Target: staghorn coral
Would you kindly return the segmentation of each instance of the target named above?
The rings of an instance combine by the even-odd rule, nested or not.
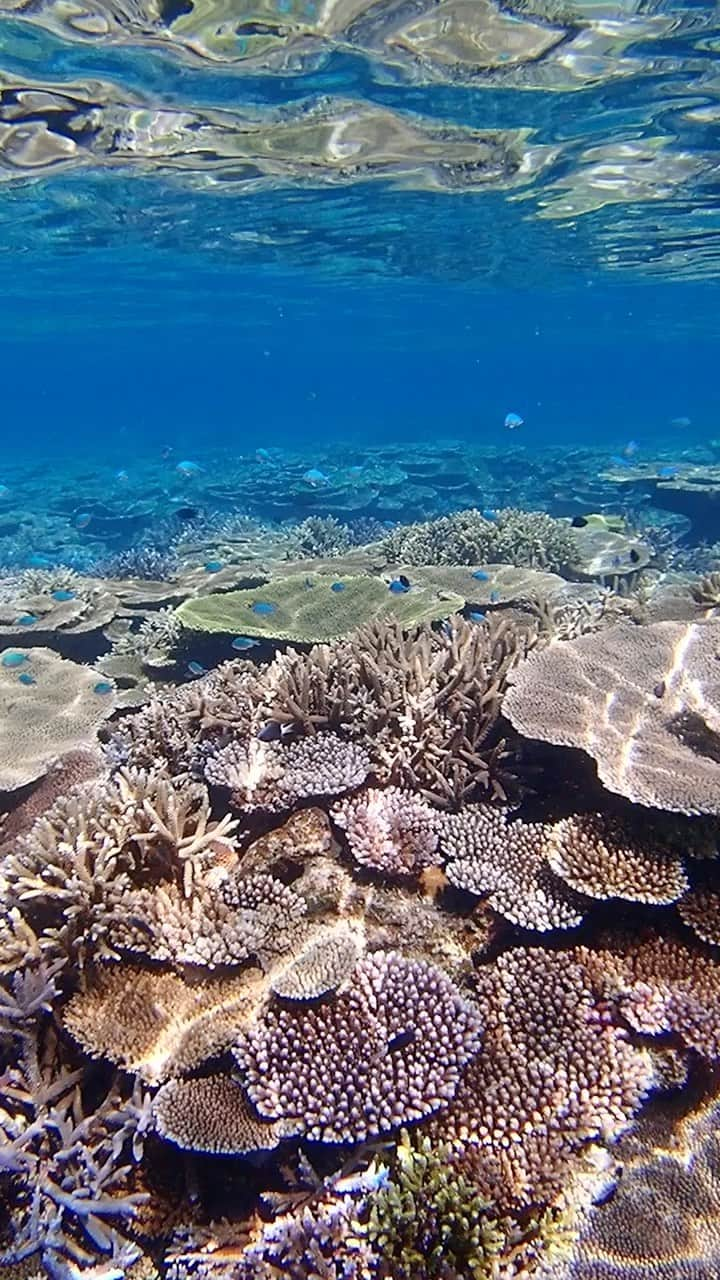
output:
[[[218,1154],[243,1154],[274,1149],[283,1138],[294,1133],[293,1127],[281,1122],[273,1123],[261,1120],[251,1109],[240,1085],[227,1076],[210,1076],[189,1080],[170,1080],[160,1088],[153,1102],[153,1116],[159,1134],[181,1148]]]
[[[149,1126],[149,1102],[138,1087],[129,1092],[114,1085],[89,1108],[81,1088],[83,1072],[68,1070],[59,1059],[59,1047],[51,1031],[45,1031],[44,1018],[57,995],[54,970],[41,967],[17,971],[10,989],[2,992],[0,1000],[0,1030],[13,1044],[12,1063],[0,1079],[0,1178],[14,1208],[3,1230],[0,1265],[36,1259],[50,1276],[66,1276],[101,1259],[123,1270],[139,1257],[139,1250],[127,1239],[128,1224],[145,1197],[130,1190],[132,1166],[142,1157],[144,1136]]]
[[[467,1068],[450,1108],[429,1122],[432,1139],[453,1142],[456,1162],[485,1197],[503,1209],[551,1202],[563,1186],[579,1152],[590,1143],[610,1140],[628,1126],[642,1099],[655,1083],[654,1066],[648,1050],[631,1044],[624,1030],[613,1024],[582,949],[556,952],[534,947],[509,951],[477,971],[474,994],[484,1019],[483,1048]]]
[[[50,649],[38,647],[30,650],[4,650],[0,667],[0,790],[13,791],[43,776],[57,758],[70,750],[93,745],[99,728],[114,709],[114,691],[97,690],[97,678],[91,669],[61,658]],[[18,672],[31,678],[32,683],[20,683]],[[16,665],[4,665],[14,663],[16,653],[25,657]]]
[[[333,733],[325,732],[286,745],[279,741],[267,742],[254,738],[243,741],[232,741],[208,757],[205,769],[206,781],[230,789],[232,807],[237,811],[251,812],[258,809],[275,810],[287,809],[301,799],[326,795],[336,795],[361,785],[370,771],[370,759],[366,751],[356,743],[346,742]]]
[[[708,611],[713,612],[720,606],[720,572],[711,572],[692,584],[690,588],[690,593],[694,601]]]
[[[445,871],[450,884],[479,896],[487,895],[489,906],[513,923],[539,932],[576,926],[582,922],[588,906],[587,901],[566,884],[549,866],[546,857],[548,830],[544,824],[511,819],[509,810],[483,805],[467,807],[460,814],[447,816],[441,830],[441,850],[447,861]]]
[[[59,799],[0,863],[3,886],[1,905],[7,919],[21,920],[42,951],[52,955],[63,955],[82,965],[88,952],[104,958],[116,954],[109,934],[129,925],[128,913],[131,902],[143,900],[145,878],[174,887],[178,896],[188,897],[196,880],[234,856],[234,847],[229,837],[235,826],[229,816],[217,823],[211,819],[206,789],[198,783],[179,789],[165,778],[136,771],[122,771],[108,781],[96,781],[73,795]]]
[[[289,1119],[310,1140],[328,1142],[360,1142],[429,1115],[449,1102],[456,1091],[464,1065],[476,1054],[480,1043],[480,1020],[477,1010],[459,994],[445,974],[427,963],[406,960],[396,953],[376,953],[361,960],[354,971],[352,987],[318,1008],[268,1008],[253,1027],[240,1037],[235,1051],[249,1097],[262,1116],[272,1120]]]
[[[91,1057],[104,1057],[153,1086],[170,1076],[185,1073],[229,1048],[240,1028],[249,1022],[264,994],[264,985],[257,970],[250,970],[238,976],[215,978],[206,977],[191,983],[179,975],[122,963],[99,967],[89,988],[75,994],[62,1010],[62,1025]]]
[[[314,648],[307,654],[290,652],[277,656],[263,674],[258,692],[258,720],[300,725],[310,732],[326,728],[341,729],[369,751],[379,781],[412,788],[428,801],[451,807],[490,787],[504,796],[503,744],[496,727],[509,670],[530,650],[538,634],[532,621],[521,627],[497,617],[481,628],[457,618],[439,633],[425,626],[406,633],[399,624],[379,624],[362,630],[348,641]]]
[[[24,570],[20,576],[20,590],[22,595],[49,595],[56,591],[72,591],[81,596],[91,585],[85,577],[69,566],[58,564],[49,569],[37,568],[31,568]]]
[[[577,554],[574,538],[568,525],[541,512],[528,512],[513,508],[498,509],[492,519],[485,518],[479,510],[473,508],[421,524],[396,527],[382,542],[383,551],[389,563],[413,565],[501,563],[550,570],[559,570],[571,563]]]
[[[637,902],[664,904],[674,902],[685,892],[688,882],[681,858],[673,851],[662,847],[658,836],[605,815],[586,814],[571,816],[554,823],[545,847],[549,867],[575,890],[594,898],[616,897]]]
[[[717,768],[720,757],[720,691],[716,657],[720,644],[720,620],[697,623],[660,622],[640,627],[621,625],[572,641],[550,645],[513,671],[502,711],[525,737],[583,749],[596,761],[599,777],[606,787],[636,803],[688,814],[720,812],[720,791],[717,786]]]
[[[349,529],[333,516],[311,516],[288,531],[288,555],[294,558],[326,558],[340,556],[350,550],[352,543]]]
[[[335,805],[331,811],[333,820],[345,833],[351,854],[358,864],[393,876],[411,876],[438,862],[438,838],[440,814],[412,792],[394,786],[383,790],[371,789]]]
[[[393,1280],[493,1280],[500,1276],[532,1275],[537,1260],[554,1256],[566,1235],[560,1215],[551,1210],[521,1222],[497,1216],[469,1179],[453,1165],[453,1150],[448,1144],[434,1143],[425,1135],[403,1133],[396,1149],[390,1176],[368,1200],[361,1227],[362,1235],[372,1243],[378,1260],[377,1275]]]

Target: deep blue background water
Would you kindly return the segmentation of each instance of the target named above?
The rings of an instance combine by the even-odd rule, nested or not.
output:
[[[108,455],[127,467],[137,454],[168,442],[188,457],[206,444],[227,445],[234,453],[259,444],[289,445],[328,440],[463,438],[492,443],[508,442],[502,421],[510,409],[523,415],[525,425],[512,441],[529,445],[635,441],[649,450],[656,442],[684,447],[720,434],[720,382],[717,371],[719,317],[715,284],[579,282],[560,291],[395,282],[345,286],[294,274],[237,274],[235,299],[225,287],[202,322],[183,315],[182,296],[165,284],[152,291],[152,316],[132,314],[132,292],[123,298],[122,284],[72,305],[61,297],[51,304],[54,327],[22,327],[4,337],[4,428],[12,452]],[[675,417],[690,417],[690,427],[671,426]],[[37,299],[26,314],[41,313]]]

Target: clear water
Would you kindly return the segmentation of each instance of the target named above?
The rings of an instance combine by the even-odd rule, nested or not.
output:
[[[0,109],[0,270],[8,457],[111,457],[123,466],[167,441],[186,453],[207,442],[234,450],[269,443],[457,438],[502,444],[505,412],[523,414],[523,444],[622,442],[682,450],[713,435],[717,424],[718,150],[720,21],[712,5],[700,3],[568,3],[540,0],[497,8],[483,0],[265,0],[186,4],[4,0],[0,6],[2,93]]]

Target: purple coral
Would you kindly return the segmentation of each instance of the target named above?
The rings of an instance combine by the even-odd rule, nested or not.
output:
[[[416,794],[396,787],[390,787],[385,790],[370,789],[358,796],[336,804],[331,812],[335,823],[345,831],[350,850],[357,863],[388,874],[404,876],[412,875],[439,862],[438,849],[440,814]]]
[[[312,1140],[328,1142],[360,1142],[423,1118],[443,1107],[454,1097],[465,1066],[480,1048],[480,1019],[478,1010],[461,996],[445,973],[426,962],[405,959],[396,953],[375,953],[360,961],[354,973],[352,989],[319,1006],[288,1009],[270,1006],[255,1026],[242,1035],[236,1049],[249,1097],[261,1116],[271,1120],[290,1120]]]

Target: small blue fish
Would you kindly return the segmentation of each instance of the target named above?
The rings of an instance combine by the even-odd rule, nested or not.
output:
[[[190,661],[187,665],[187,669],[190,674],[194,676],[201,676],[207,674],[207,668],[198,662],[194,661]]]
[[[399,575],[398,577],[390,582],[388,587],[389,591],[395,594],[402,594],[406,593],[410,590],[411,586],[410,582],[405,575]]]
[[[51,563],[50,559],[43,555],[34,552],[28,559],[28,566],[32,568],[43,568],[50,567]]]
[[[29,655],[14,651],[8,651],[3,654],[0,660],[2,666],[6,668],[13,668],[21,666],[29,660]]]
[[[200,465],[193,461],[187,460],[183,460],[178,463],[175,468],[177,473],[185,477],[193,476],[199,474],[202,470]]]
[[[8,486],[4,484],[0,484],[0,498],[6,498],[10,492],[10,490]]]
[[[331,591],[338,593],[342,592],[346,589],[346,585],[344,582],[336,581],[331,584]]]
[[[75,599],[76,595],[74,591],[67,589],[57,589],[51,593],[51,598],[57,602],[66,602]]]
[[[18,678],[18,682],[26,686],[31,686],[37,683],[36,678],[28,672],[22,672]]]
[[[210,560],[204,564],[205,571],[211,574],[217,573],[221,571],[223,567],[222,561],[214,560]]]
[[[91,522],[92,518],[91,513],[85,512],[81,512],[75,517],[74,524],[75,528],[79,530],[86,529]]]
[[[245,636],[238,636],[233,639],[230,646],[237,651],[244,651],[255,647],[260,643],[257,639]]]
[[[497,512],[492,508],[485,508],[480,512],[483,518],[489,521],[494,521],[497,516]]]
[[[610,461],[613,466],[620,467],[626,467],[630,465],[628,459],[616,454],[610,456]]]
[[[483,582],[489,581],[489,574],[482,570],[476,570],[471,573],[472,578],[478,581]]]
[[[110,681],[104,680],[100,680],[94,685],[93,689],[94,693],[103,696],[112,693],[114,689],[114,685]]]
[[[634,440],[630,440],[622,451],[623,456],[628,459],[630,459],[639,451],[639,444]]]
[[[269,451],[265,448],[259,447],[255,452],[255,456],[256,460],[264,462],[270,460],[271,455]]]
[[[518,414],[513,412],[509,412],[504,419],[504,425],[507,429],[514,430],[524,425],[524,419]]]
[[[661,478],[674,478],[678,473],[678,467],[670,465],[661,467],[658,472],[658,476]]]
[[[318,468],[311,468],[302,476],[302,480],[314,487],[318,485],[329,483],[329,477]]]
[[[686,416],[681,416],[674,418],[670,421],[670,425],[676,428],[688,428],[691,424],[691,419]]]
[[[39,619],[36,615],[30,614],[24,614],[16,619],[16,625],[27,626],[31,626],[37,623]]]
[[[257,615],[270,615],[276,612],[278,607],[276,603],[265,601],[255,601],[250,606],[252,612]]]
[[[489,599],[490,603],[497,603],[500,599],[500,594],[498,590],[493,590],[490,592]]]
[[[129,479],[129,473],[124,469],[120,469],[115,472],[115,478],[118,482],[123,483],[127,482]]]
[[[468,616],[471,621],[477,623],[482,622],[486,620],[486,613],[479,611],[471,611]]]

